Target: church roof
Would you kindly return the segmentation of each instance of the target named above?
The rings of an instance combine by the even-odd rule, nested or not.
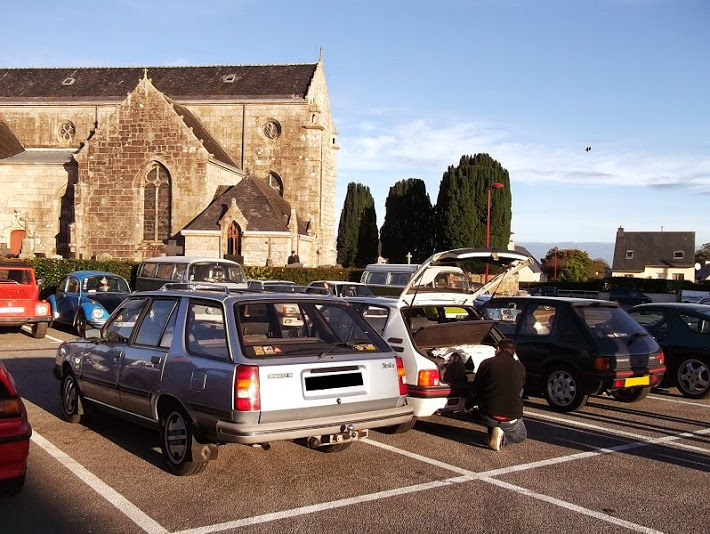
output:
[[[172,102],[174,110],[181,116],[183,121],[187,126],[192,128],[193,132],[201,141],[206,150],[217,160],[235,167],[239,167],[218,142],[192,113],[187,108],[176,103]]]
[[[247,231],[254,231],[287,232],[289,219],[291,215],[291,205],[278,194],[264,179],[245,177],[242,181],[219,194],[223,186],[218,190],[218,195],[209,206],[186,226],[185,230],[220,230],[219,222],[224,214],[229,208],[233,198],[248,223]],[[307,224],[297,216],[299,234],[307,234]]]
[[[226,101],[264,99],[301,99],[305,97],[318,64],[291,64],[285,65],[156,67],[6,68],[0,68],[0,102],[6,101],[51,99],[57,101],[122,101],[144,75],[145,71],[155,87],[169,97],[180,101],[203,100]]]
[[[68,149],[37,149],[31,148],[12,156],[3,159],[2,163],[21,163],[44,164],[61,164],[63,165],[72,161],[76,150],[72,148]]]
[[[25,149],[4,121],[0,121],[0,159],[2,159],[13,156],[22,152]]]

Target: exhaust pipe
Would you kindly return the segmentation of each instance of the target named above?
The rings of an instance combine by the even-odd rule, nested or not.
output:
[[[316,436],[313,436],[308,439],[308,444],[309,448],[316,449],[320,447],[321,446],[321,442],[320,438]]]

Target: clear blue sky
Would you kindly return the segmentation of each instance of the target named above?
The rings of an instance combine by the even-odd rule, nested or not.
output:
[[[513,229],[517,242],[614,241],[618,225],[629,231],[696,231],[696,248],[710,241],[710,2],[703,0],[516,0],[378,0],[374,1],[174,0],[31,1],[3,5],[3,45],[0,49],[0,66],[12,67],[255,64],[314,63],[322,46],[334,120],[339,131],[337,214],[341,209],[348,182],[368,184],[374,197],[380,224],[389,187],[402,178],[423,178],[434,204],[443,172],[463,155],[487,152],[510,171],[513,202]]]

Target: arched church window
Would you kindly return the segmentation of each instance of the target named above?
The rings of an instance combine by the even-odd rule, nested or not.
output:
[[[271,187],[279,193],[279,195],[283,197],[283,182],[279,175],[273,171],[268,174],[268,183],[270,187]]]
[[[59,134],[60,138],[66,141],[71,141],[74,137],[76,132],[74,124],[70,121],[65,121],[61,123],[59,130]]]
[[[144,222],[143,237],[144,241],[162,241],[170,237],[171,198],[170,181],[170,176],[166,168],[155,161],[146,173],[144,180],[144,199],[143,218]]]
[[[227,233],[227,254],[241,256],[242,254],[242,233],[241,229],[237,223],[233,221],[228,228]]]

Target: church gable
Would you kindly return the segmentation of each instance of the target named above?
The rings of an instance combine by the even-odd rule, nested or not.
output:
[[[76,195],[75,254],[88,257],[104,252],[123,259],[139,259],[159,253],[164,242],[192,218],[196,206],[206,206],[210,200],[206,166],[211,154],[174,108],[171,102],[144,77],[104,125],[99,128],[77,155],[79,166],[79,182]],[[111,218],[96,216],[107,211],[113,213]]]

